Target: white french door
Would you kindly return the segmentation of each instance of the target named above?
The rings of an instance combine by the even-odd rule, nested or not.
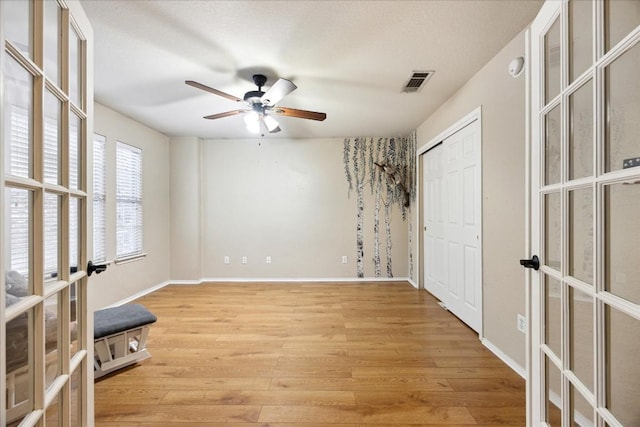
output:
[[[0,279],[4,289],[0,296],[0,336],[2,344],[0,356],[0,424],[4,426],[92,426],[92,397],[93,377],[92,348],[93,344],[92,313],[87,312],[87,271],[90,224],[87,217],[90,203],[87,174],[87,161],[91,148],[93,98],[91,58],[92,30],[78,1],[35,0],[0,1],[0,31],[3,50],[0,62],[0,77],[2,82],[0,174],[3,192],[0,202]]]
[[[532,253],[540,257],[540,269],[531,271],[530,397],[531,426],[640,426],[640,370],[637,362],[640,351],[640,82],[640,1],[546,1],[531,27],[531,146],[532,154],[531,183]]]
[[[447,308],[475,331],[480,332],[482,322],[481,255],[480,243],[481,221],[481,189],[480,180],[481,144],[479,119],[476,118],[445,138],[439,145],[435,145],[422,156],[423,168],[423,193],[424,207],[423,211],[424,233],[424,277],[425,289],[442,301]]]

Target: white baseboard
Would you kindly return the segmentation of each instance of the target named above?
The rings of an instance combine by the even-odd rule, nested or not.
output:
[[[412,279],[410,278],[408,278],[406,279],[408,283],[412,285],[415,289],[419,289],[419,285]]]
[[[203,283],[203,282],[202,278],[198,280],[172,280],[168,281],[169,284],[174,285],[199,285]]]
[[[409,278],[405,277],[383,278],[333,278],[329,277],[327,278],[204,278],[199,281],[199,283],[211,282],[213,283],[226,282],[245,282],[254,283],[258,282],[265,283],[272,283],[283,282],[287,283],[302,282],[316,283],[331,282],[400,282],[409,282]],[[172,281],[170,282],[179,284],[182,281]]]
[[[518,374],[524,379],[526,380],[526,369],[516,362],[510,357],[508,356],[501,350],[487,339],[482,337],[481,343],[492,352],[500,359]]]

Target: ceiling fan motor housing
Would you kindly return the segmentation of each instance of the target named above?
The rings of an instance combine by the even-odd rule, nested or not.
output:
[[[250,91],[246,93],[245,92],[244,99],[245,101],[251,104],[260,103],[261,99],[265,92],[264,92],[260,90],[256,91]]]

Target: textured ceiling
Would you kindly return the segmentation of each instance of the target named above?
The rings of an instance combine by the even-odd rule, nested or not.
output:
[[[251,138],[240,116],[206,121],[203,116],[237,109],[243,105],[185,85],[184,80],[194,80],[239,97],[249,90],[256,90],[250,75],[260,71],[269,77],[266,88],[280,76],[292,80],[299,88],[280,102],[281,106],[325,112],[328,118],[321,122],[278,116],[283,131],[273,136],[284,138],[406,135],[418,126],[512,39],[530,23],[542,4],[542,0],[357,1],[302,1],[82,0],[82,4],[94,28],[95,40],[95,100],[169,136],[197,136],[205,138]],[[420,93],[402,94],[402,87],[413,70],[436,70]]]

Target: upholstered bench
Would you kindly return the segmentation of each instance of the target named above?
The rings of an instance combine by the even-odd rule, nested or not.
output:
[[[94,316],[94,378],[98,378],[116,370],[152,357],[146,348],[146,342],[151,325],[157,321],[157,317],[140,304],[126,304],[121,306],[95,311]]]

